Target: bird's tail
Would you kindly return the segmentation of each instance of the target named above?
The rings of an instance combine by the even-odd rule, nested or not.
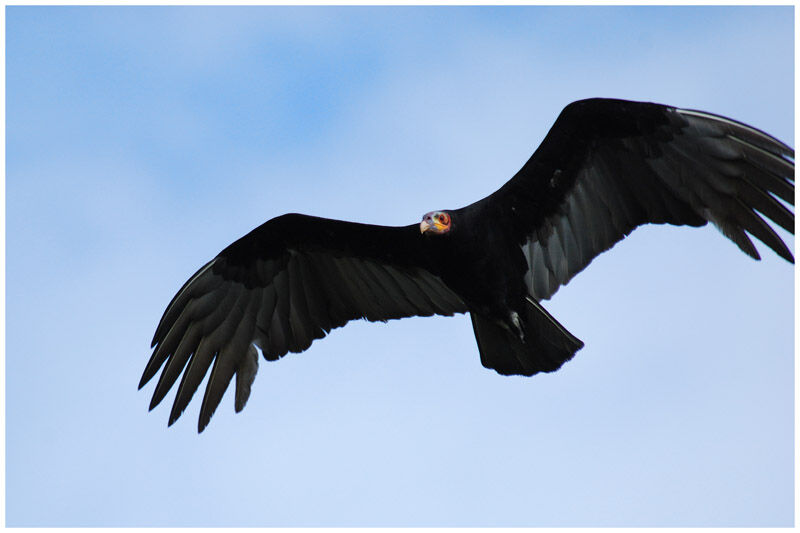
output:
[[[521,375],[530,376],[539,372],[551,372],[557,370],[579,350],[584,346],[583,342],[568,331],[540,305],[532,299],[527,299],[523,315],[519,317],[522,337],[510,327],[495,320],[471,313],[471,317],[483,367],[491,368],[504,375]]]

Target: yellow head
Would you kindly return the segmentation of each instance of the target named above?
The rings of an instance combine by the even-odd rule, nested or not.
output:
[[[445,211],[434,211],[425,214],[420,224],[420,232],[424,234],[428,233],[436,235],[441,235],[446,234],[450,231],[452,222],[450,214]]]

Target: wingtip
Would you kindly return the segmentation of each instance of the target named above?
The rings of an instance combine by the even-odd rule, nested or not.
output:
[[[172,414],[171,414],[168,420],[168,422],[167,427],[169,428],[170,427],[176,422],[180,415],[176,416],[172,416]]]
[[[214,411],[213,409],[210,410],[206,401],[207,397],[207,394],[201,407],[200,414],[198,420],[198,434],[203,432],[209,423]]]
[[[151,361],[149,361],[147,365],[140,378],[138,385],[137,390],[141,390],[144,386],[148,384],[153,377],[154,377],[156,372],[153,371],[151,367]]]
[[[176,398],[170,411],[168,422],[168,426],[170,426],[176,422],[180,418],[183,413],[185,409],[185,405],[181,407],[181,402],[177,401],[180,397],[180,389]]]
[[[155,394],[152,398],[148,408],[148,412],[152,411],[160,402],[160,398],[159,400]]]
[[[788,262],[794,265],[794,257],[792,253],[789,249],[785,242],[776,236],[777,242],[770,244],[768,244],[776,253],[778,255]]]

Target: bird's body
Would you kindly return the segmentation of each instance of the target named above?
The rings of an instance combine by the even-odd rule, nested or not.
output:
[[[502,224],[483,224],[479,222],[491,216],[486,204],[474,205],[450,211],[454,228],[444,237],[421,235],[423,244],[429,257],[435,258],[441,279],[466,303],[470,311],[488,314],[502,314],[506,307],[524,296],[524,284],[522,280],[524,258],[519,247],[515,246],[510,234]]]
[[[794,151],[765,133],[721,116],[647,103],[592,98],[567,105],[537,151],[513,178],[491,195],[463,208],[429,212],[418,225],[387,227],[288,214],[270,220],[224,249],[186,283],[169,304],[153,338],[155,349],[140,381],[140,388],[164,366],[150,406],[157,405],[180,376],[181,380],[170,417],[170,424],[180,416],[208,370],[213,367],[201,409],[199,429],[204,429],[230,382],[236,380],[236,411],[245,406],[257,368],[257,345],[267,361],[307,349],[312,341],[356,318],[378,321],[404,317],[470,313],[483,366],[504,374],[530,375],[556,370],[584,345],[540,305],[595,258],[643,223],[701,226],[710,221],[751,257],[760,257],[746,233],[752,234],[790,262],[793,254],[762,216],[793,233],[795,215],[785,204],[794,205]]]

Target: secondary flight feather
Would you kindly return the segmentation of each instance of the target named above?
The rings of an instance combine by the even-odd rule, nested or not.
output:
[[[482,365],[505,375],[529,375],[557,370],[584,345],[541,305],[598,255],[645,223],[701,226],[711,221],[747,255],[760,259],[750,235],[793,264],[793,254],[770,223],[794,233],[794,150],[770,135],[740,122],[709,113],[650,103],[590,98],[566,106],[537,150],[514,177],[493,194],[466,207],[428,212],[419,223],[396,228],[289,214],[271,219],[224,249],[186,282],[168,305],[152,339],[153,353],[140,380],[139,389],[161,371],[150,405],[153,409],[180,379],[168,423],[177,421],[211,368],[200,411],[198,432],[205,428],[231,382],[235,382],[235,411],[243,409],[258,369],[259,352],[269,361],[309,348],[313,341],[354,319],[378,321],[408,317],[470,313]]]

